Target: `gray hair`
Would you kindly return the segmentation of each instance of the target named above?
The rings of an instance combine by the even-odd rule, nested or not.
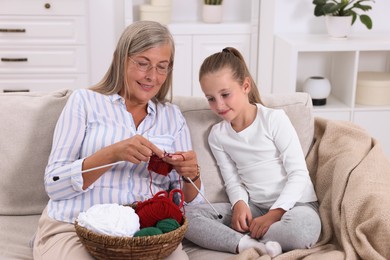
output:
[[[128,85],[126,74],[127,68],[127,57],[141,53],[151,48],[160,46],[165,44],[169,44],[171,48],[170,67],[173,67],[175,48],[173,38],[167,27],[157,22],[151,21],[137,21],[126,27],[117,44],[110,67],[100,82],[90,88],[90,89],[103,94],[109,95],[119,93],[122,88],[125,87],[125,95],[129,96],[127,85]],[[168,73],[167,77],[160,90],[155,97],[159,102],[164,102],[172,84],[172,70]]]

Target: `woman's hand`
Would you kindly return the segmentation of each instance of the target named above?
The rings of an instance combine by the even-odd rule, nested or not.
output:
[[[155,154],[161,158],[164,156],[164,152],[162,151],[156,146],[144,137],[140,135],[135,135],[135,136],[119,142],[112,145],[111,146],[114,150],[115,157],[117,158],[116,161],[128,161],[133,163],[138,164],[142,162],[148,162],[149,158],[154,154]]]
[[[182,176],[188,178],[192,180],[198,176],[198,164],[196,154],[194,151],[188,151],[186,152],[177,152],[163,158],[164,161],[172,165],[176,172]],[[191,183],[187,182],[183,182],[184,184],[183,188],[184,198],[186,202],[190,202],[198,195],[198,191],[201,187],[201,181],[199,177],[192,183],[198,188],[196,189]]]
[[[86,158],[83,162],[83,170],[89,169],[107,164],[113,163],[119,161],[128,161],[133,163],[138,164],[143,161],[147,162],[152,154],[154,153],[161,157],[164,155],[164,152],[148,140],[140,135],[135,135],[135,136],[108,146],[100,150],[94,154]],[[107,167],[83,174],[83,189],[85,189],[93,183],[111,167]]]
[[[252,215],[250,210],[248,206],[244,201],[240,200],[241,201],[236,202],[233,208],[232,222],[231,223],[233,229],[239,232],[245,232],[249,231],[249,225],[251,224],[252,220]]]
[[[182,176],[187,177],[191,179],[194,179],[198,174],[198,164],[196,154],[194,151],[189,151],[185,152],[177,152],[163,158],[164,161],[172,165],[175,170]]]
[[[279,221],[285,212],[283,209],[277,208],[279,209],[274,209],[269,211],[269,212],[262,216],[255,218],[251,223],[249,229],[250,233],[250,237],[258,239],[264,236],[264,235],[268,230],[271,225],[276,222]]]

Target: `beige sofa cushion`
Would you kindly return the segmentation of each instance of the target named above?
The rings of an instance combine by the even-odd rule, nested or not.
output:
[[[202,176],[202,180],[205,186],[205,195],[210,202],[228,202],[228,200],[218,168],[207,143],[207,137],[212,126],[221,120],[210,110],[206,99],[202,97],[175,97],[172,102],[179,106],[189,126],[193,143],[193,148],[197,155],[201,170]],[[307,155],[313,140],[314,130],[314,119],[312,113],[312,102],[310,96],[306,93],[294,93],[290,94],[278,94],[266,95],[262,97],[264,104],[269,107],[284,109],[296,130],[302,146],[305,155]]]
[[[10,93],[0,94],[0,122],[3,122],[0,131],[0,147],[1,151],[0,164],[0,171],[1,177],[0,188],[3,194],[9,194],[6,196],[0,196],[0,215],[40,214],[48,200],[43,183],[43,175],[51,147],[53,131],[59,115],[71,92],[67,90],[61,90],[50,93]],[[209,149],[207,138],[211,126],[221,120],[211,111],[205,98],[201,97],[175,97],[174,101],[181,109],[189,125],[194,146],[202,171],[202,175],[208,199],[213,202],[228,201],[216,163]],[[298,133],[303,149],[306,155],[312,142],[314,127],[311,100],[309,95],[305,93],[295,93],[283,95],[269,95],[262,97],[266,106],[284,109],[291,120]],[[36,175],[42,176],[37,179]]]
[[[0,215],[17,215],[40,214],[47,203],[48,198],[44,189],[43,178],[45,169],[51,148],[53,134],[55,125],[69,95],[70,91],[64,90],[48,93],[0,93],[0,100],[1,107],[0,112],[0,120],[1,124],[0,133],[0,190],[2,195],[0,197]]]
[[[284,110],[288,116],[294,127],[297,132],[304,153],[306,157],[313,143],[314,131],[314,117],[312,113],[313,106],[311,98],[309,94],[301,92],[301,93],[282,94],[278,94],[268,95],[263,97],[263,101],[266,106],[274,108],[280,108]]]

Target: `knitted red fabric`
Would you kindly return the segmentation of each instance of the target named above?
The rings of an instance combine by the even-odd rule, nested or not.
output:
[[[182,224],[183,220],[183,214],[180,209],[183,205],[184,197],[182,190],[178,189],[173,189],[169,194],[165,191],[161,191],[155,194],[154,197],[146,201],[137,203],[135,211],[138,215],[140,220],[140,228],[155,226],[158,221],[168,218],[174,218],[178,223]],[[181,195],[181,202],[179,206],[173,202],[173,195],[178,191]]]
[[[150,158],[148,166],[148,170],[166,176],[171,172],[173,168],[172,165],[165,162],[160,158],[156,155],[152,155]],[[169,156],[168,152],[167,154],[166,152],[165,156]]]

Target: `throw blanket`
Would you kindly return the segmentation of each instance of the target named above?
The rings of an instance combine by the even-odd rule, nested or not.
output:
[[[278,260],[303,259],[327,260],[350,259],[390,259],[390,161],[383,152],[379,143],[364,130],[349,122],[316,118],[314,144],[306,159],[308,167],[320,204],[320,215],[322,223],[322,234],[317,244],[312,249],[295,250],[286,253],[274,258]],[[231,258],[236,260],[247,259],[270,259],[254,249],[249,249]]]

